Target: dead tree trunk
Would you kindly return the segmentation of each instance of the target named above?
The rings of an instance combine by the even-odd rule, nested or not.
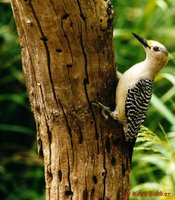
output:
[[[94,108],[91,103],[98,100],[109,106],[114,108],[115,90],[116,83],[114,53],[111,22],[111,6],[108,0],[17,0],[11,0],[11,3],[17,26],[22,52],[23,69],[30,100],[35,118],[38,134],[37,138],[38,142],[39,150],[43,152],[45,172],[46,188],[46,200],[118,200],[129,199],[124,195],[129,188],[129,175],[130,167],[127,154],[122,137],[122,130],[119,124],[111,120],[105,121],[98,110]]]

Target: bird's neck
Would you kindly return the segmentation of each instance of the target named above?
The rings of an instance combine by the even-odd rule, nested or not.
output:
[[[158,60],[155,60],[157,59],[151,57],[148,55],[147,55],[145,60],[143,61],[145,65],[146,69],[149,73],[152,80],[154,80],[154,79],[157,74],[161,69],[164,65],[163,63]]]

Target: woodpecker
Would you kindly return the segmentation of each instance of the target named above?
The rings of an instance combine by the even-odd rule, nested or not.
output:
[[[140,129],[141,124],[143,123],[146,116],[147,111],[150,100],[151,100],[153,83],[156,75],[161,69],[161,68],[167,64],[168,60],[168,52],[165,46],[160,43],[156,41],[151,40],[147,40],[144,38],[134,33],[132,33],[135,37],[143,46],[146,53],[146,57],[144,61],[141,62],[134,65],[126,71],[124,73],[119,79],[118,85],[116,91],[116,107],[114,111],[110,111],[110,108],[105,106],[99,102],[93,104],[96,106],[100,106],[102,110],[102,114],[103,114],[105,118],[108,118],[107,112],[113,119],[118,120],[123,124],[124,132],[126,141],[132,146],[134,145],[137,136]]]

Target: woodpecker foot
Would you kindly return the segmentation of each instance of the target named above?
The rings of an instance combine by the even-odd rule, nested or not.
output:
[[[101,109],[102,111],[101,110],[103,117],[107,120],[109,118],[109,114],[110,116],[112,112],[111,112],[110,108],[106,106],[99,102],[93,102],[92,105],[96,107]]]
[[[110,116],[115,120],[119,120],[118,117],[118,113],[115,109],[114,111],[110,113]]]

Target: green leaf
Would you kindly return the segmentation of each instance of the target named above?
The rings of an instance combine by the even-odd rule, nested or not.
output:
[[[175,125],[175,115],[173,115],[173,114],[168,108],[164,103],[163,105],[163,103],[154,93],[152,96],[151,103],[157,110],[161,116],[165,118],[169,121],[171,125]]]

